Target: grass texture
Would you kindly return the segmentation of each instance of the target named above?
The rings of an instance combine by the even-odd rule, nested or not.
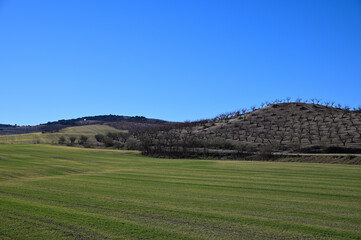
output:
[[[67,137],[73,136],[78,137],[82,135],[87,136],[91,141],[95,141],[94,135],[99,134],[105,134],[109,132],[121,132],[124,130],[119,130],[114,128],[107,125],[86,125],[84,126],[70,127],[62,129],[58,132],[52,133],[42,133],[40,132],[23,134],[9,135],[4,135],[0,136],[0,143],[7,144],[57,144],[61,136]]]
[[[138,152],[126,151],[84,149],[45,145],[4,145],[0,146],[0,239],[361,239],[361,166],[295,163],[225,161],[157,159],[141,156]]]

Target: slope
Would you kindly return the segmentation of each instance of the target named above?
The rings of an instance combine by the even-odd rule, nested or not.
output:
[[[214,149],[245,151],[259,151],[263,148],[269,148],[273,151],[302,151],[306,149],[309,151],[332,151],[332,149],[347,151],[360,151],[361,147],[361,111],[354,111],[315,104],[299,103],[280,103],[270,105],[264,108],[254,110],[250,112],[237,112],[222,114],[213,119],[181,124],[165,127],[155,130],[151,130],[134,132],[134,137],[147,146],[146,151],[184,151],[189,150],[193,151],[200,147],[202,151]]]
[[[87,125],[74,127],[70,127],[62,129],[57,132],[51,133],[41,133],[41,132],[22,134],[8,135],[4,135],[0,136],[0,143],[7,144],[56,144],[59,142],[59,138],[63,136],[63,137],[68,138],[72,136],[79,138],[80,136],[84,136],[88,137],[90,141],[95,141],[94,135],[99,134],[105,134],[109,132],[124,132],[125,130],[116,129],[107,125],[102,125],[96,124],[98,125]]]

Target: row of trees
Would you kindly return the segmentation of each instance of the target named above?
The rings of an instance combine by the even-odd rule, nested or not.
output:
[[[81,137],[71,136],[70,135],[67,139],[65,136],[60,136],[58,142],[59,144],[63,145],[65,144],[69,146],[74,146],[76,143],[80,145],[88,146],[88,137],[83,135],[79,136]]]
[[[248,108],[242,108],[238,110],[231,112],[227,112],[220,114],[213,118],[209,119],[205,119],[198,121],[194,121],[197,122],[202,122],[206,121],[209,122],[222,120],[229,119],[231,118],[240,116],[244,114],[252,112],[261,108],[267,107],[271,105],[285,103],[292,103],[291,99],[292,98],[288,97],[284,99],[277,99],[273,101],[267,101],[263,102],[258,106],[254,105]],[[351,108],[349,105],[343,105],[335,103],[335,101],[322,101],[324,100],[314,98],[309,100],[309,99],[296,98],[294,102],[295,103],[302,103],[319,105],[324,106],[331,109],[342,110],[345,112],[355,111],[356,112],[361,112],[361,104],[360,106]]]
[[[139,144],[130,132],[122,132],[114,133],[110,132],[105,135],[101,134],[99,134],[95,135],[95,140],[96,138],[97,142],[102,143],[104,147],[113,147],[117,149],[139,150]]]

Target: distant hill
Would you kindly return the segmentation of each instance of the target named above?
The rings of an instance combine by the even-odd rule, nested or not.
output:
[[[162,120],[154,119],[149,119],[145,117],[141,116],[132,116],[106,115],[100,115],[98,116],[88,116],[74,119],[64,120],[60,120],[43,124],[32,126],[21,126],[5,124],[0,124],[0,135],[7,135],[20,134],[40,132],[56,132],[64,128],[78,126],[100,124],[105,124],[113,127],[119,129],[125,130],[150,128],[162,126],[168,124],[168,122]]]
[[[100,134],[114,133],[118,133],[127,132],[124,130],[119,130],[112,127],[104,124],[100,125],[94,124],[96,125],[88,125],[67,127],[60,130],[56,132],[44,132],[46,133],[38,132],[21,134],[5,135],[0,135],[0,144],[58,144],[61,137],[65,138],[66,142],[69,142],[69,137],[75,137],[78,143],[81,136],[86,136],[89,143],[96,142],[95,135]]]
[[[150,130],[135,132],[134,137],[140,141],[148,152],[172,152],[197,151],[201,152],[208,151],[232,151],[240,152],[261,151],[265,149],[275,152],[361,152],[361,112],[327,106],[315,104],[293,102],[295,103],[284,103],[270,104],[269,106],[248,112],[244,110],[220,115],[213,119],[186,123]]]

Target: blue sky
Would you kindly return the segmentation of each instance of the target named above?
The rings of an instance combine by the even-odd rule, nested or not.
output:
[[[215,116],[220,113],[246,107],[266,101],[288,97],[305,99],[318,98],[356,107],[361,104],[361,0],[341,0],[287,0],[283,1],[237,0],[183,0],[143,1],[137,0],[117,1],[64,0],[60,1],[36,0],[0,0],[0,123],[28,125],[63,119],[102,114],[137,115],[174,121],[193,120]]]

